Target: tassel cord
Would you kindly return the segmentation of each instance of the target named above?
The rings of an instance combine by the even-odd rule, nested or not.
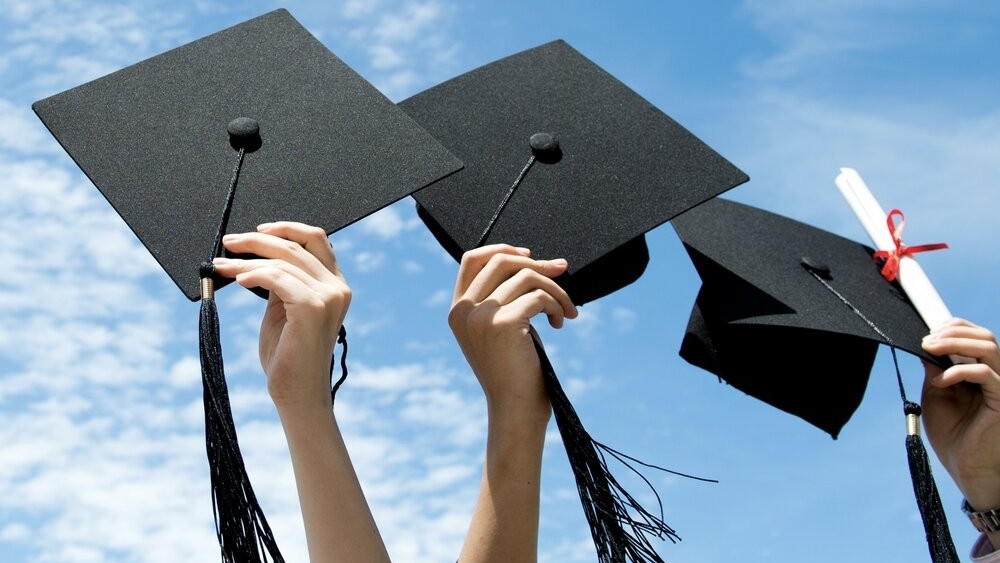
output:
[[[873,330],[890,348],[898,386],[907,419],[908,432],[905,441],[909,469],[916,500],[921,517],[932,563],[960,563],[941,502],[939,492],[934,481],[928,456],[919,431],[920,405],[907,399],[896,351],[897,345],[891,338],[816,272],[806,268],[814,277],[847,306]]]
[[[695,477],[640,461],[593,439],[586,430],[558,380],[550,361],[538,341],[533,341],[540,360],[546,387],[553,409],[554,417],[563,440],[574,476],[582,507],[590,529],[600,563],[623,563],[628,560],[637,563],[664,563],[651,542],[652,537],[676,543],[680,538],[674,530],[664,522],[662,500],[652,484],[632,463],[673,474],[709,482],[714,480]],[[609,455],[639,477],[654,494],[659,514],[649,511],[612,475],[608,467]]]
[[[224,207],[209,259],[201,265],[202,293],[199,329],[206,439],[206,452],[209,466],[214,520],[223,563],[284,562],[249,479],[239,446],[224,372],[218,311],[214,298],[214,268],[211,261],[222,253],[222,238],[226,232],[245,151],[240,147],[231,179]]]
[[[268,561],[267,552],[275,563],[284,562],[252,488],[241,454],[223,370],[217,309],[214,299],[202,299],[200,340],[206,425],[206,450],[209,462],[212,499],[218,539],[224,562]]]
[[[348,373],[347,363],[346,362],[348,349],[346,328],[341,325],[338,335],[337,343],[341,344],[343,347],[340,361],[341,375],[339,379],[331,385],[331,405],[335,400],[337,391],[346,380]],[[336,353],[334,351],[334,357],[331,359],[330,374],[331,383],[333,381],[333,377]]]

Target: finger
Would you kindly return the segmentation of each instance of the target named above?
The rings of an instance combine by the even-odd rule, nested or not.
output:
[[[995,340],[993,333],[987,329],[969,322],[963,319],[954,318],[948,321],[936,329],[930,332],[928,336],[935,337],[957,337],[976,338],[986,340]]]
[[[513,323],[527,321],[539,314],[543,313],[547,316],[549,324],[554,328],[560,328],[564,325],[565,311],[564,306],[548,292],[539,289],[522,294],[508,304],[500,308],[496,314],[498,321],[504,323],[509,322]]]
[[[526,257],[530,256],[530,249],[503,244],[496,244],[473,249],[463,254],[456,281],[454,300],[457,301],[467,290],[473,281],[493,256],[499,253]]]
[[[952,327],[962,327],[983,328],[963,318],[958,317],[954,317],[942,323],[939,327],[933,329],[931,333],[937,332]]]
[[[295,269],[284,268],[273,265],[263,265],[259,263],[235,276],[236,282],[246,288],[257,287],[268,290],[272,299],[280,299],[285,305],[302,306],[319,311],[328,311],[332,305],[337,308],[339,316],[338,321],[342,323],[351,299],[351,293],[347,284],[322,284],[312,285],[308,282],[313,278],[296,276]]]
[[[953,325],[930,334],[921,342],[924,350],[937,356],[956,355],[974,359],[983,364],[988,366],[994,371],[1000,373],[1000,348],[994,335],[987,330],[977,326]]]
[[[337,276],[330,268],[298,242],[269,234],[261,233],[242,233],[226,235],[223,239],[224,247],[231,252],[241,254],[253,254],[263,259],[282,260],[300,269],[309,275],[321,280],[327,281]]]
[[[272,235],[299,243],[308,252],[314,256],[329,270],[338,276],[342,276],[337,260],[328,236],[324,229],[296,222],[281,221],[270,223],[265,223],[258,226],[256,231]]]
[[[268,264],[257,263],[240,269],[234,277],[237,283],[246,288],[261,288],[270,292],[270,299],[278,299],[286,303],[299,303],[307,301],[315,294],[315,290],[306,283],[303,279],[279,267]]]
[[[492,256],[464,292],[463,297],[474,302],[480,302],[486,299],[503,283],[522,270],[530,270],[549,278],[553,278],[565,272],[569,266],[564,259],[548,260],[534,260],[523,256],[498,253]]]
[[[985,404],[994,410],[1000,411],[1000,377],[995,370],[984,364],[956,364],[928,381],[928,385],[939,390],[950,389],[961,389],[961,384],[973,384],[977,393],[981,393]]]
[[[267,276],[275,274],[269,270],[279,270],[285,274],[294,278],[314,292],[323,293],[330,286],[341,286],[346,287],[346,282],[341,278],[337,278],[328,272],[325,280],[319,280],[307,272],[285,260],[265,259],[233,259],[221,257],[214,260],[215,269],[216,273],[224,277],[240,279],[240,275],[245,280],[255,279],[266,279]],[[255,275],[247,276],[261,270],[265,271]],[[266,287],[253,285],[248,287],[259,287],[266,289]],[[261,274],[265,278],[260,278],[256,276]]]
[[[578,314],[575,306],[565,290],[557,284],[554,280],[531,269],[523,268],[517,272],[511,277],[504,281],[490,294],[489,299],[494,300],[502,306],[509,304],[529,293],[537,291],[542,291],[559,305],[561,314],[570,318],[575,318]]]

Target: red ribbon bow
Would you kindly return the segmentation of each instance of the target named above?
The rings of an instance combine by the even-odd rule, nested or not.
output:
[[[892,236],[895,246],[895,250],[880,250],[874,253],[873,258],[885,260],[881,272],[888,281],[892,282],[897,278],[899,270],[899,264],[902,257],[911,256],[915,253],[948,248],[947,243],[939,243],[910,246],[903,244],[901,236],[905,223],[905,215],[898,209],[892,209],[887,216],[886,221],[888,229]],[[897,215],[901,219],[897,227],[894,219]]]

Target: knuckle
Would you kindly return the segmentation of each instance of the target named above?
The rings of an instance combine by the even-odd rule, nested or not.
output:
[[[284,251],[290,253],[296,253],[302,251],[303,249],[302,245],[296,242],[284,238],[281,242]]]
[[[345,286],[329,286],[326,290],[318,295],[321,306],[333,309],[340,310],[349,305],[352,298],[352,293],[349,287]]]
[[[321,243],[329,241],[325,230],[319,227],[315,226],[306,226],[304,229],[303,235],[308,239]]]
[[[452,304],[448,313],[448,323],[451,328],[459,327],[463,325],[469,314],[470,304],[464,300],[459,300]]]
[[[1000,356],[1000,347],[995,339],[993,339],[987,343],[987,356]]]

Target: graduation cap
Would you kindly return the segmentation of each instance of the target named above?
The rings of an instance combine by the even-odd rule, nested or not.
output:
[[[254,231],[257,224],[284,219],[320,226],[330,234],[400,199],[461,167],[460,162],[403,112],[320,43],[285,10],[276,10],[35,103],[33,109],[58,141],[120,215],[189,299],[202,299],[202,357],[208,450],[219,540],[225,560],[248,561],[266,549],[276,561],[281,557],[250,487],[237,444],[222,369],[212,271],[201,266],[220,254],[223,233]]]
[[[746,175],[688,130],[563,41],[556,40],[482,66],[404,100],[398,105],[463,161],[464,169],[413,195],[421,217],[444,248],[458,261],[463,252],[497,241],[531,248],[535,258],[566,258],[570,269],[559,281],[577,304],[588,302],[628,285],[642,274],[649,258],[643,234],[686,210],[748,180]]]
[[[685,360],[714,374],[744,392],[807,421],[836,437],[862,400],[879,345],[888,344],[895,360],[895,349],[903,350],[935,364],[947,365],[950,360],[928,355],[920,345],[929,327],[897,280],[888,281],[874,258],[876,249],[783,216],[718,197],[693,209],[672,222],[702,281],[679,353]],[[924,520],[933,560],[958,562],[918,431],[919,405],[907,401],[898,367],[897,374],[909,428],[907,446],[916,495]]]
[[[533,257],[541,259],[566,258],[570,270],[557,280],[577,305],[589,302],[624,287],[641,276],[649,259],[644,234],[688,209],[748,180],[746,175],[677,122],[565,42],[554,41],[484,65],[402,101],[399,105],[465,163],[462,170],[415,194],[419,215],[439,242],[458,261],[466,250],[498,242],[531,248]],[[676,539],[672,529],[643,509],[607,472],[604,455],[626,460],[588,435],[558,383],[550,362],[536,342],[555,416],[568,454],[600,561],[661,561],[645,534]]]

